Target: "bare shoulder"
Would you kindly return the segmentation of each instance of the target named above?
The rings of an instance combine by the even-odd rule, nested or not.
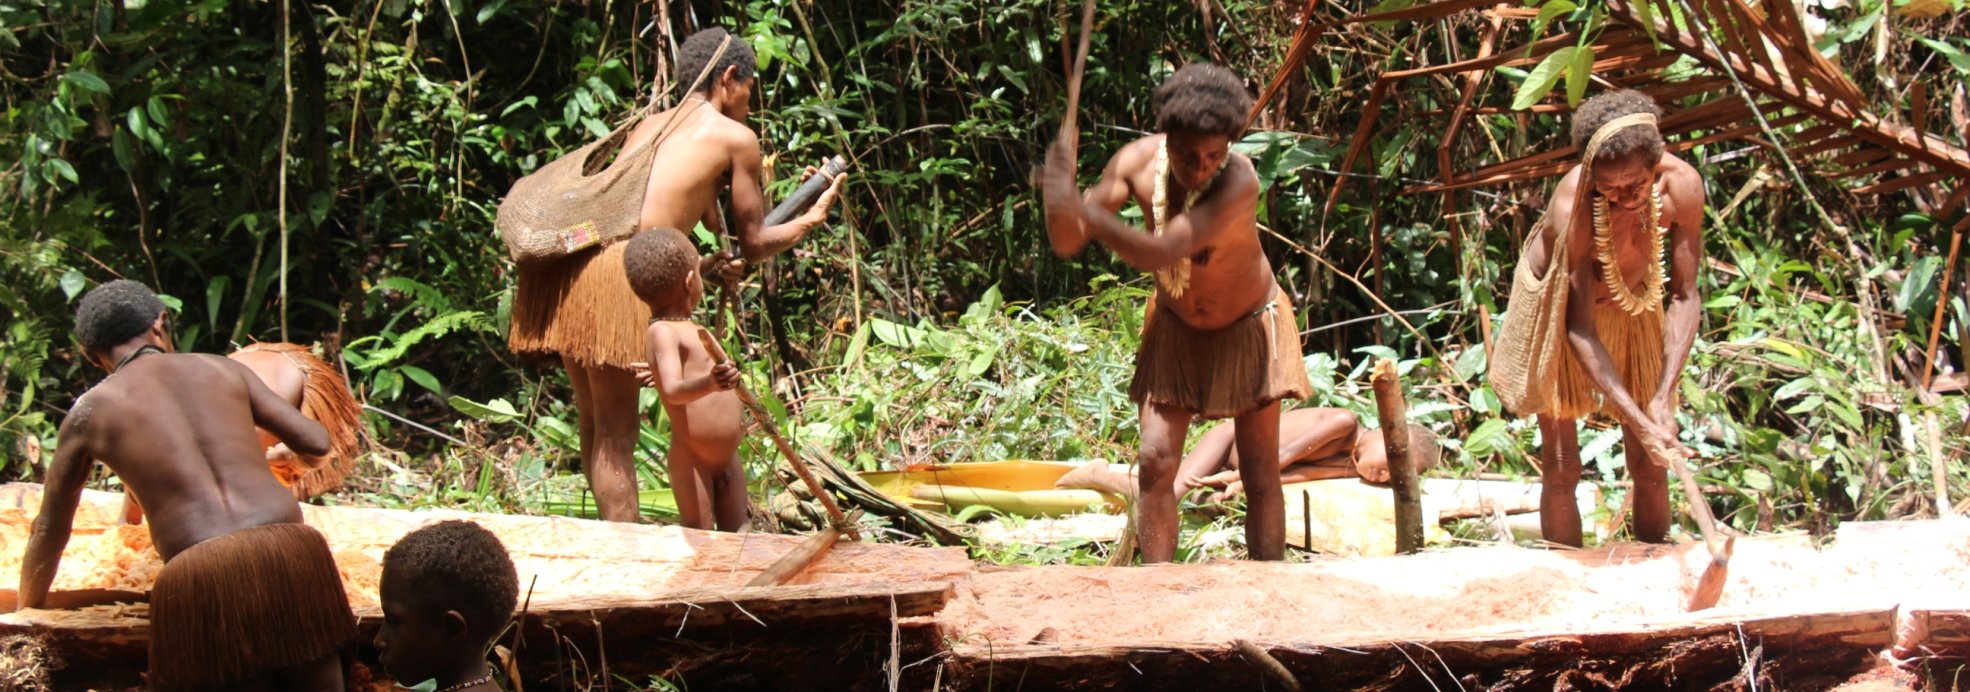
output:
[[[88,435],[90,427],[90,419],[98,403],[97,390],[92,389],[79,397],[74,401],[59,427],[58,434],[63,440],[63,444],[71,443],[71,437],[78,438]]]
[[[1144,137],[1133,141],[1119,149],[1110,159],[1110,168],[1125,171],[1131,171],[1145,169],[1151,164],[1163,137],[1161,134]]]
[[[1255,193],[1259,187],[1256,169],[1250,157],[1234,150],[1229,153],[1227,164],[1222,174],[1220,189],[1234,195],[1243,195]]]
[[[1704,202],[1705,192],[1702,176],[1691,164],[1672,154],[1665,154],[1657,167],[1664,184],[1665,192],[1673,199],[1679,202],[1692,202],[1700,205]]]
[[[1552,196],[1548,201],[1548,211],[1555,211],[1570,209],[1578,195],[1581,184],[1582,170],[1581,166],[1575,165],[1570,168],[1562,177],[1554,189]]]
[[[718,135],[735,153],[742,154],[749,153],[756,157],[760,151],[760,138],[752,128],[741,122],[714,113],[707,116],[713,123],[713,129]]]

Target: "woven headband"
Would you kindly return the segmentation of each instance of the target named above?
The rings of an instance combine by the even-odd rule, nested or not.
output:
[[[1630,127],[1645,125],[1655,127],[1658,121],[1656,115],[1645,113],[1634,113],[1618,117],[1602,125],[1593,135],[1587,144],[1581,165],[1584,172],[1590,170],[1602,144],[1617,131]]]

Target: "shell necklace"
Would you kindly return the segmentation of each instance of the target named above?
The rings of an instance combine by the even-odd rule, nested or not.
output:
[[[1166,137],[1158,145],[1154,162],[1155,180],[1152,201],[1155,228],[1154,233],[1159,236],[1163,234],[1170,217],[1168,205],[1168,181],[1170,176]],[[1168,267],[1154,272],[1158,285],[1173,298],[1180,298],[1188,287],[1191,265],[1191,258],[1185,257]],[[1212,176],[1201,185],[1189,191],[1179,212],[1186,211],[1194,205],[1204,192],[1213,186],[1228,164],[1230,157],[1226,156]]]
[[[1603,281],[1616,305],[1629,315],[1639,315],[1659,308],[1663,299],[1665,278],[1663,269],[1664,249],[1663,235],[1659,226],[1662,186],[1659,178],[1652,187],[1647,206],[1644,231],[1649,236],[1651,244],[1649,268],[1643,295],[1637,296],[1623,276],[1616,258],[1610,226],[1610,213],[1606,198],[1596,194],[1593,207],[1594,239],[1598,260],[1603,268]]]

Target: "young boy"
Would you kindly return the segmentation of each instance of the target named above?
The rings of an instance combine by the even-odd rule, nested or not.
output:
[[[1174,556],[1179,524],[1173,486],[1184,439],[1193,419],[1235,418],[1235,439],[1248,506],[1245,528],[1251,558],[1276,561],[1284,557],[1284,508],[1278,466],[1280,400],[1304,397],[1310,392],[1290,301],[1277,283],[1255,228],[1260,181],[1250,160],[1228,146],[1243,133],[1251,100],[1241,80],[1223,67],[1198,62],[1179,69],[1159,86],[1154,97],[1158,132],[1126,145],[1112,157],[1098,182],[1083,196],[1076,183],[1076,135],[1069,125],[1049,150],[1042,182],[1049,239],[1057,254],[1077,254],[1089,240],[1099,241],[1128,264],[1155,274],[1157,287],[1139,351],[1129,396],[1140,408],[1138,538],[1144,563],[1167,562]],[[1116,212],[1132,199],[1143,210],[1144,230],[1120,220]]]
[[[676,503],[685,527],[739,532],[747,523],[746,483],[737,450],[744,433],[742,403],[732,389],[739,384],[740,373],[732,362],[715,362],[699,340],[702,328],[691,321],[691,314],[703,296],[703,284],[698,272],[699,258],[691,242],[678,230],[661,227],[632,236],[624,252],[624,267],[635,294],[649,306],[654,318],[646,330],[649,373],[671,422],[672,438],[666,461]]]
[[[375,639],[383,667],[398,683],[408,685],[434,679],[438,691],[497,690],[486,657],[496,638],[504,631],[518,603],[518,574],[504,545],[493,533],[469,521],[448,520],[424,526],[405,535],[385,553],[379,593],[385,620]]]
[[[20,607],[41,608],[56,572],[92,461],[103,461],[148,508],[152,541],[165,562],[152,587],[148,682],[154,690],[210,690],[257,684],[281,689],[342,690],[341,649],[356,636],[356,624],[326,540],[304,523],[296,500],[270,473],[255,427],[269,431],[298,454],[318,456],[330,450],[327,432],[273,393],[244,365],[215,355],[169,353],[162,302],[146,287],[131,281],[113,281],[88,293],[77,308],[77,333],[87,359],[111,374],[76,401],[61,426],[59,447],[47,470],[42,505],[22,561]]]
[[[1280,414],[1279,463],[1282,484],[1341,478],[1356,478],[1373,485],[1387,484],[1390,477],[1382,432],[1361,427],[1358,417],[1347,410],[1330,408],[1302,408]],[[1232,427],[1220,424],[1207,431],[1180,464],[1172,490],[1179,498],[1193,489],[1207,487],[1224,489],[1207,501],[1227,500],[1241,494],[1244,486],[1238,475],[1239,462]],[[1124,495],[1134,495],[1134,468],[1116,469],[1105,463],[1089,463],[1062,477],[1056,487],[1089,488]],[[1411,424],[1411,443],[1419,473],[1435,466],[1442,455],[1435,434],[1425,427]]]

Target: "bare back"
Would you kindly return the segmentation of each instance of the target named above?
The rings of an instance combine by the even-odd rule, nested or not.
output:
[[[145,505],[155,546],[167,561],[179,552],[212,537],[267,524],[303,521],[296,500],[270,473],[254,426],[268,423],[268,415],[256,415],[256,399],[278,403],[277,397],[248,368],[219,356],[191,354],[154,354],[135,359],[78,400],[64,429],[76,435],[85,455],[107,465]]]
[[[720,192],[730,184],[730,175],[735,167],[735,152],[749,146],[757,156],[757,137],[747,127],[726,117],[700,99],[692,98],[670,110],[647,117],[630,133],[625,149],[649,142],[657,145],[638,230],[665,227],[688,231],[702,220],[714,231],[719,231],[715,203]]]
[[[1277,281],[1257,235],[1255,202],[1242,199],[1256,189],[1256,173],[1248,157],[1232,151],[1223,170],[1192,206],[1192,211],[1208,205],[1232,205],[1225,213],[1211,215],[1220,221],[1196,229],[1196,246],[1190,254],[1189,287],[1181,296],[1172,297],[1159,286],[1156,303],[1194,327],[1208,330],[1225,326],[1263,307],[1270,300]],[[1165,134],[1141,138],[1117,152],[1104,172],[1102,180],[1087,193],[1091,200],[1114,212],[1131,199],[1143,212],[1144,231],[1157,233],[1153,209],[1157,171],[1154,163],[1156,151]],[[1172,179],[1166,191],[1173,216],[1189,192]]]

